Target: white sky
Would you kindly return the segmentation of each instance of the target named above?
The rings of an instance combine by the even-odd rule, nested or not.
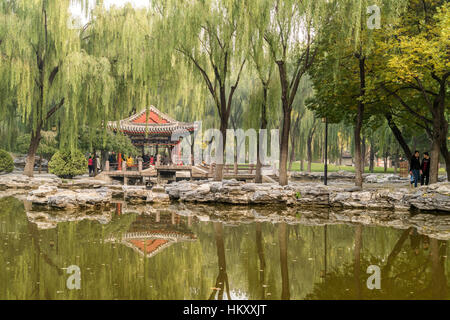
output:
[[[131,3],[133,7],[138,8],[143,8],[149,5],[149,0],[104,0],[104,5],[107,9],[111,7],[112,6],[119,6],[117,7],[123,6],[128,3]],[[85,14],[82,10],[81,5],[73,4],[72,3],[70,10],[74,18],[82,22],[83,24],[87,22],[89,18],[85,16]],[[94,3],[95,5],[95,0],[90,0],[92,7]]]

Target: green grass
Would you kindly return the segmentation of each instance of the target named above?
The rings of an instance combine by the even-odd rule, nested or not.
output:
[[[355,172],[355,168],[350,166],[346,166],[328,165],[328,172],[346,171],[351,172]],[[312,168],[312,172],[323,172],[324,170],[324,164],[320,163],[312,163],[311,170]],[[292,171],[300,171],[300,162],[294,162],[292,166]],[[374,173],[384,173],[384,167],[375,167],[374,169]],[[386,173],[393,174],[394,172],[394,168],[388,168]],[[441,168],[439,172],[441,173],[439,174],[445,174],[445,169]],[[306,163],[305,161],[304,166],[305,172],[307,168],[307,161]],[[365,167],[365,172],[368,173],[369,171],[369,167]]]

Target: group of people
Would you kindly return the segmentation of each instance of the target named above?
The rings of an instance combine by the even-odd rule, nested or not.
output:
[[[430,175],[430,169],[431,159],[429,153],[425,151],[422,161],[420,159],[420,151],[416,151],[412,158],[410,162],[410,171],[411,187],[413,184],[416,189],[420,180],[421,185],[429,185]]]
[[[98,173],[101,169],[101,164],[100,160],[98,156],[90,154],[88,160],[88,164],[89,176],[94,176],[95,174],[95,170],[97,167],[97,171]]]
[[[148,168],[151,166],[155,166],[159,160],[162,165],[170,165],[170,160],[167,155],[163,155],[158,158],[157,156],[145,154],[142,158],[143,166],[144,168]],[[89,176],[94,176],[96,171],[95,170],[97,165],[97,173],[101,171],[101,162],[98,156],[94,156],[90,153],[88,157],[88,162]],[[126,157],[122,154],[121,157],[122,162],[125,162],[128,170],[132,170],[136,166],[135,164],[141,159],[135,159],[130,155]],[[112,168],[118,169],[119,161],[115,152],[114,151],[109,153],[108,160]]]

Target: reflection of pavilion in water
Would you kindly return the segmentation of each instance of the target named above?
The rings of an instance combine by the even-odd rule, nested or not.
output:
[[[189,229],[192,223],[191,217],[187,217],[187,224],[181,216],[171,213],[164,213],[159,212],[149,215],[139,215],[132,224],[127,232],[119,237],[110,240],[114,242],[117,241],[131,248],[147,258],[151,258],[172,245],[176,243],[187,242],[192,242],[197,240],[196,235]]]

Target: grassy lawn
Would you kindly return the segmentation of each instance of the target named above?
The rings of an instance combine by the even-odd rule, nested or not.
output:
[[[355,172],[355,168],[354,167],[346,166],[328,165],[328,171],[331,172],[344,171]],[[324,170],[324,164],[318,163],[312,163],[312,172],[323,172]],[[300,162],[294,162],[292,167],[292,171],[300,171]],[[384,167],[375,167],[374,169],[374,173],[384,173]],[[393,174],[394,172],[394,168],[388,168],[386,173]],[[441,168],[440,170],[440,174],[445,174],[445,169]],[[369,167],[365,167],[365,172],[368,173],[369,171]],[[305,161],[304,168],[306,172],[307,167],[307,163]]]

